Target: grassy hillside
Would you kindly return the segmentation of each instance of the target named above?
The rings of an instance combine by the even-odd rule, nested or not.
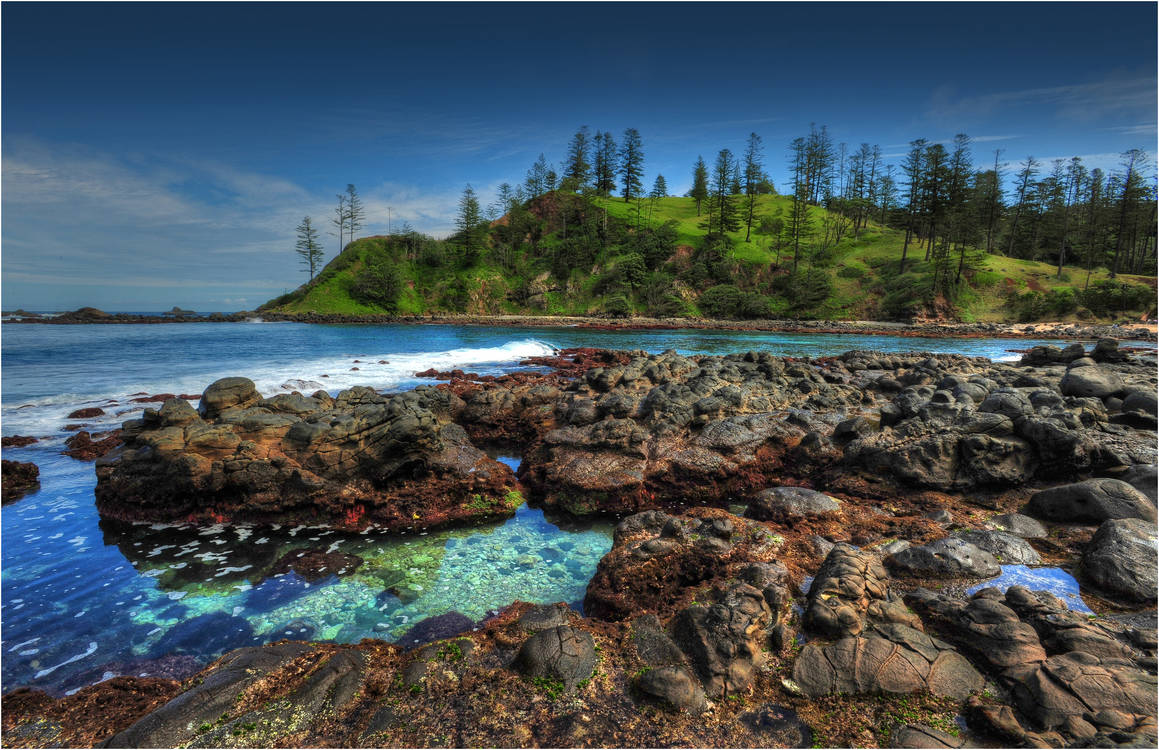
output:
[[[465,252],[460,237],[441,242],[419,235],[363,238],[351,243],[312,282],[263,306],[263,310],[352,314],[391,313],[408,316],[435,313],[725,317],[787,317],[845,319],[901,319],[930,316],[986,321],[1134,318],[1153,307],[1155,278],[1119,275],[1119,282],[1150,287],[1112,287],[1130,298],[1119,304],[1103,305],[1106,294],[1082,293],[1088,277],[1084,268],[1067,265],[1058,279],[1055,266],[971,251],[960,283],[933,294],[933,266],[924,260],[925,249],[911,241],[905,275],[898,275],[905,233],[870,222],[855,238],[851,231],[819,253],[829,214],[813,207],[809,255],[792,274],[792,252],[783,238],[782,223],[791,210],[790,197],[758,196],[751,238],[746,243],[744,228],[728,234],[728,243],[707,241],[693,199],[674,197],[629,204],[618,198],[588,200],[556,192],[538,198],[490,225],[474,252]],[[1090,274],[1091,286],[1107,280],[1108,270],[1099,267]]]

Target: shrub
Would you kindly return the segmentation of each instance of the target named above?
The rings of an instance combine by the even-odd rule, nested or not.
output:
[[[396,266],[388,259],[381,256],[369,258],[365,266],[353,281],[350,291],[351,297],[362,304],[378,307],[390,313],[396,312],[398,308],[398,298],[402,288],[402,278]]]
[[[837,276],[842,278],[859,279],[865,275],[865,270],[859,267],[853,266],[847,266],[837,271]]]
[[[739,311],[742,295],[740,291],[735,285],[727,284],[721,284],[705,290],[700,296],[698,302],[700,308],[708,317],[717,318],[735,318]]]
[[[604,310],[606,314],[615,317],[630,317],[632,314],[632,308],[630,302],[624,294],[620,293],[616,293],[608,297],[604,304]]]
[[[784,296],[793,311],[812,313],[832,295],[832,282],[827,273],[820,269],[813,268],[778,277],[774,283],[774,289]]]
[[[1150,287],[1111,280],[1104,280],[1093,284],[1078,295],[1078,301],[1096,315],[1112,315],[1130,311],[1137,311],[1153,305],[1155,300],[1155,292]]]
[[[771,312],[771,300],[767,296],[756,293],[742,294],[737,314],[739,318],[750,319],[766,319],[772,317]]]

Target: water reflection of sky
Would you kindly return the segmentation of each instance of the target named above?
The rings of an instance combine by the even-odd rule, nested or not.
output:
[[[1043,590],[1048,591],[1063,600],[1072,611],[1087,613],[1093,613],[1080,596],[1078,581],[1065,570],[1055,567],[1033,567],[1022,565],[1001,565],[1002,573],[998,577],[987,580],[968,589],[966,594],[972,594],[984,588],[994,587],[1004,591],[1013,586],[1023,586],[1032,590]]]

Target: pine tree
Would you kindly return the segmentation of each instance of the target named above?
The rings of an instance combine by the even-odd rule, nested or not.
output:
[[[701,216],[701,211],[702,201],[708,197],[708,171],[702,157],[698,156],[694,169],[693,180],[693,184],[689,194],[696,202],[697,216]]]
[[[565,183],[566,188],[575,191],[582,190],[590,181],[592,168],[588,158],[591,142],[588,133],[588,128],[585,124],[575,133],[569,146],[566,166],[564,171]]]
[[[656,178],[649,197],[655,199],[667,197],[668,191],[666,181],[663,175],[659,174]]]
[[[305,216],[300,224],[296,229],[297,233],[296,251],[309,274],[310,281],[312,282],[319,267],[324,259],[324,254],[318,241],[318,232],[313,226],[310,216]]]
[[[332,225],[336,228],[339,241],[338,250],[339,254],[343,249],[348,217],[348,213],[346,203],[346,196],[343,194],[337,194],[338,203],[335,209],[334,215],[330,220]]]
[[[747,197],[746,216],[746,243],[750,240],[755,204],[759,186],[763,178],[763,149],[761,137],[754,132],[749,137],[744,157],[743,175],[744,179],[744,192]]]
[[[616,157],[616,144],[611,134],[607,132],[597,132],[593,140],[594,177],[596,190],[598,194],[604,197],[610,196],[615,189]]]
[[[474,265],[481,249],[481,232],[482,226],[480,214],[480,205],[475,192],[469,183],[465,189],[459,203],[459,212],[455,223],[460,235],[463,252],[462,256],[464,267],[470,267]]]
[[[634,128],[629,128],[624,131],[623,141],[619,150],[619,168],[618,173],[622,179],[623,196],[626,202],[630,202],[633,196],[638,196],[644,191],[642,182],[644,157],[641,138],[638,131]]]
[[[527,172],[524,185],[525,197],[530,200],[547,192],[553,187],[554,179],[554,174],[547,162],[545,156],[542,152],[536,161]]]
[[[353,184],[348,184],[346,190],[346,209],[347,229],[349,234],[350,242],[354,240],[355,232],[363,227],[363,223],[365,219],[365,212],[361,201]]]
[[[724,235],[728,232],[737,231],[740,226],[734,194],[730,191],[735,165],[732,152],[727,148],[720,151],[716,160],[709,189],[706,221],[702,225],[710,235]]]

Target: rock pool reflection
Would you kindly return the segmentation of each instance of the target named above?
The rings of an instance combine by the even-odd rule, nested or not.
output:
[[[1080,596],[1078,581],[1064,569],[1056,567],[1033,567],[1022,565],[1006,565],[1001,567],[1002,572],[998,577],[987,580],[968,589],[966,594],[972,594],[984,588],[994,587],[1004,591],[1013,586],[1019,585],[1034,590],[1043,590],[1048,591],[1065,602],[1070,610],[1078,612],[1093,613]]]

